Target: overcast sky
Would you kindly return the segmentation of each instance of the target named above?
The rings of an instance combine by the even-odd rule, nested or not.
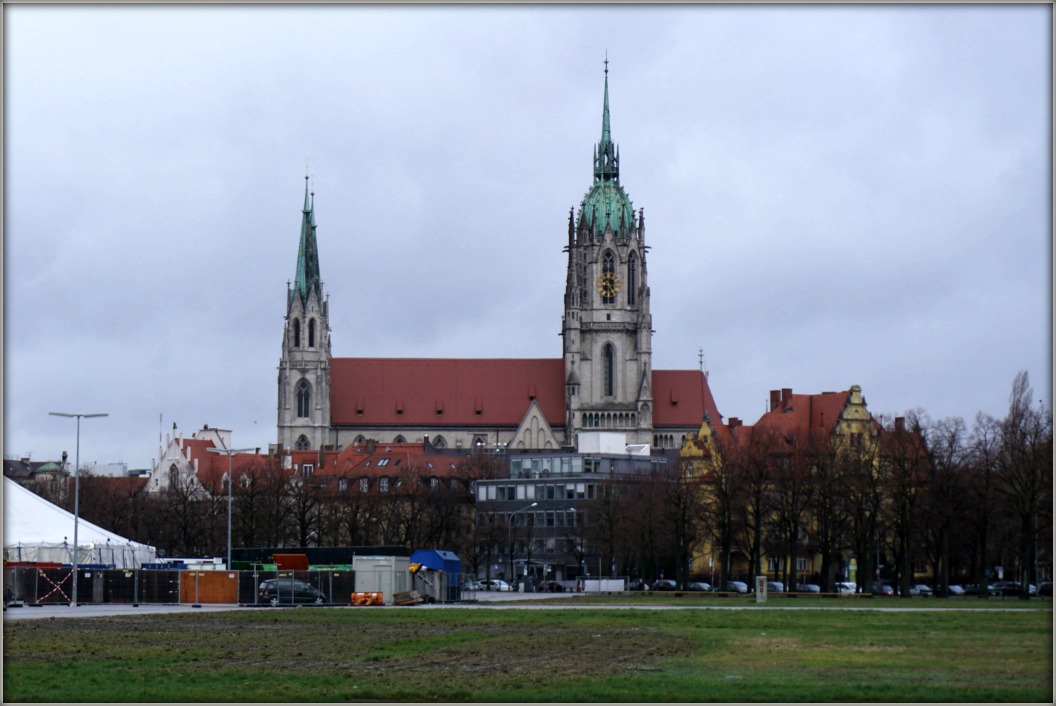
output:
[[[43,460],[74,452],[75,424],[48,411],[109,413],[81,424],[81,460],[146,468],[157,455],[160,430],[189,434],[205,424],[232,429],[236,447],[266,446],[276,440],[276,385],[288,281],[294,277],[306,167],[314,180],[321,270],[330,299],[333,354],[340,357],[559,357],[568,214],[592,183],[592,148],[600,137],[604,57],[609,57],[612,136],[620,147],[622,184],[646,217],[655,369],[696,369],[701,348],[719,411],[752,423],[763,413],[771,388],[813,394],[861,385],[873,414],[895,415],[919,407],[935,418],[1004,414],[1015,373],[1028,370],[1037,399],[1052,407],[1051,9],[1047,6],[726,6],[368,7],[360,6],[88,7],[6,5],[4,11],[4,453]]]

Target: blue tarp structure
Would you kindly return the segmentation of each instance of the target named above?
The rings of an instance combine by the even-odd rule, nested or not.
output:
[[[461,561],[457,554],[444,550],[430,550],[420,549],[412,553],[409,561],[412,563],[421,563],[425,568],[444,572],[451,575],[456,575],[460,576],[462,572]]]
[[[415,574],[415,587],[431,602],[456,602],[461,600],[462,578],[461,560],[455,553],[444,550],[417,550],[410,557],[410,564],[420,564],[423,569]]]

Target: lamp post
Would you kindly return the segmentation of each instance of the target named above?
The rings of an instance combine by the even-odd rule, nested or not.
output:
[[[79,436],[80,422],[81,418],[107,417],[109,413],[75,413],[49,412],[50,415],[71,418],[76,418],[76,444],[74,473],[75,483],[74,528],[73,559],[72,563],[73,569],[73,581],[71,606],[76,606],[78,602],[78,573],[77,569],[79,562],[78,530],[79,526]]]
[[[513,568],[513,555],[512,532],[512,522],[513,518],[517,513],[524,512],[538,505],[538,501],[510,513],[508,517],[508,545],[510,557],[509,559],[510,571],[510,578],[512,579],[514,575]]]
[[[232,459],[233,455],[237,453],[244,453],[253,450],[249,448],[239,449],[227,449],[222,439],[219,440],[223,448],[211,447],[207,449],[209,452],[226,455],[228,459],[227,494],[227,558],[226,569],[230,572],[232,564],[232,488],[233,482]]]

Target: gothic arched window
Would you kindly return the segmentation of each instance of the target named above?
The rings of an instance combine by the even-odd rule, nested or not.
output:
[[[628,262],[627,277],[627,294],[628,304],[632,306],[636,305],[637,273],[637,259],[633,252]]]
[[[432,444],[433,448],[438,449],[442,449],[447,447],[447,443],[443,436],[437,436],[432,440]]]
[[[301,327],[299,319],[295,319],[293,323],[293,348],[299,348],[301,344],[300,342],[301,338]]]
[[[603,394],[606,396],[614,396],[614,362],[615,355],[613,346],[610,344],[606,344],[603,350],[602,361]]]
[[[178,487],[179,479],[179,474],[178,467],[174,464],[170,466],[168,475],[169,487],[171,489],[175,489]]]
[[[302,435],[296,440],[295,447],[298,450],[310,450],[310,443],[306,436]]]
[[[310,417],[310,407],[311,387],[307,380],[303,379],[298,384],[296,393],[297,399],[297,417],[302,418]]]
[[[316,327],[314,318],[309,319],[308,326],[308,348],[315,348],[315,331]]]

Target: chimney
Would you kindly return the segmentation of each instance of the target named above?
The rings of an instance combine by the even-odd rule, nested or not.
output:
[[[375,439],[368,439],[366,443],[366,453],[371,456],[375,450]]]
[[[728,426],[731,430],[739,427],[743,424],[740,419],[736,417],[731,417],[728,422]]]
[[[791,408],[792,404],[792,388],[782,388],[781,392],[781,396],[782,410],[787,410]]]
[[[779,409],[780,405],[781,395],[781,391],[777,390],[770,390],[770,411],[774,411]]]
[[[895,431],[900,432],[905,432],[905,417],[896,417],[894,421],[895,423]]]

